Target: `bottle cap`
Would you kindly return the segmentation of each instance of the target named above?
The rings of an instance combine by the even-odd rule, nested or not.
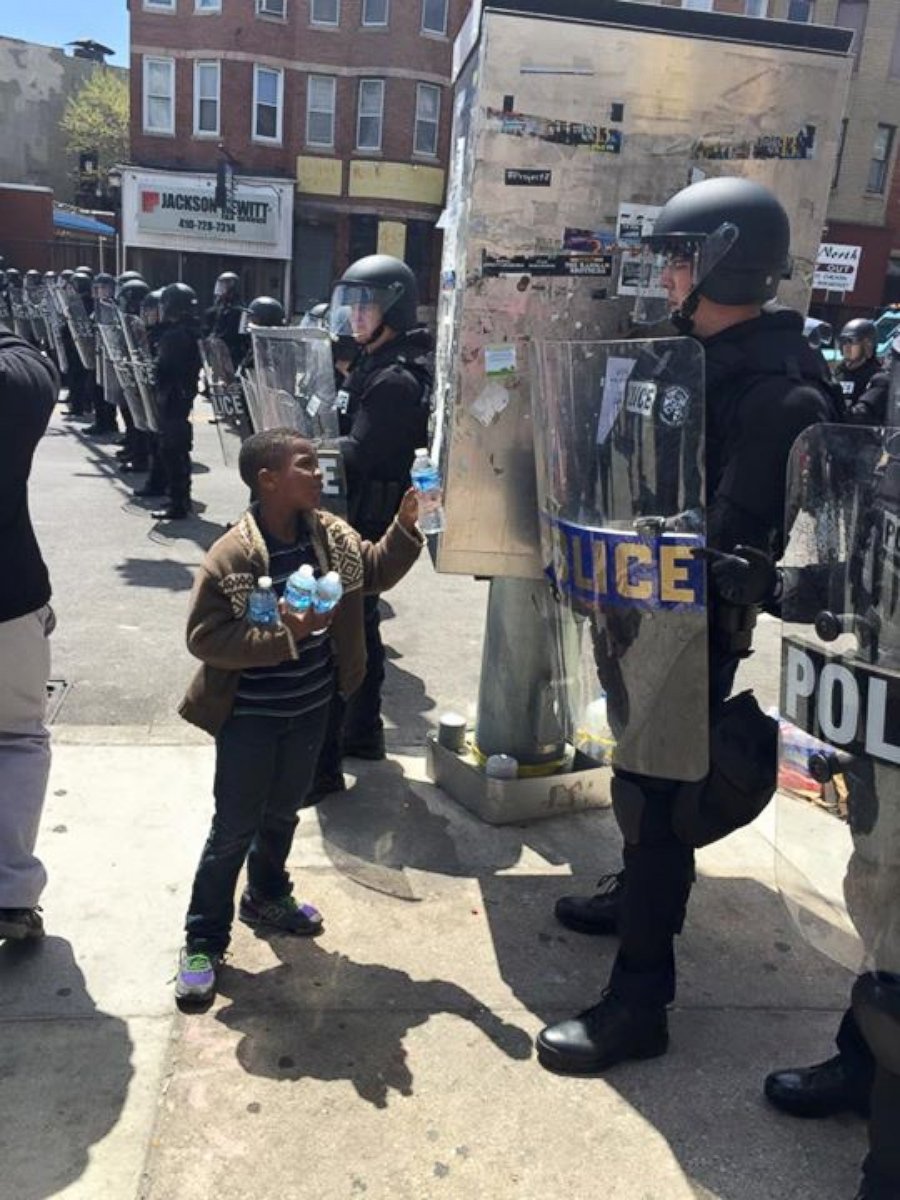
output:
[[[427,447],[417,448],[414,452],[416,457],[427,456],[429,455],[429,451]]]
[[[269,575],[264,575],[258,578],[258,587],[266,589],[272,587],[272,579]]]
[[[301,565],[298,569],[298,573],[302,576],[307,577],[314,577],[314,569],[311,564],[306,563]]]

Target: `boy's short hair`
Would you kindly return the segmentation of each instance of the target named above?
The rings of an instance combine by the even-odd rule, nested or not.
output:
[[[238,466],[241,479],[250,490],[255,493],[259,472],[263,469],[276,469],[284,464],[298,442],[310,444],[297,430],[286,427],[281,427],[255,433],[243,442],[239,454]]]

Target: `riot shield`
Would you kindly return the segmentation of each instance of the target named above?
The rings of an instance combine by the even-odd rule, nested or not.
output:
[[[121,314],[122,328],[130,358],[135,382],[139,391],[147,429],[152,432],[159,432],[159,411],[156,390],[156,371],[155,360],[150,344],[147,328],[139,317],[131,314]]]
[[[94,372],[96,362],[94,329],[81,297],[69,283],[59,290],[60,303],[80,360],[87,371]]]
[[[104,360],[115,375],[117,386],[115,393],[106,393],[107,399],[118,403],[117,395],[126,406],[137,428],[145,432],[151,430],[141,393],[137,383],[128,344],[125,337],[121,313],[116,305],[108,301],[98,301],[97,306],[98,331],[102,340]]]
[[[296,429],[302,436],[317,441],[336,439],[339,433],[335,381],[330,337],[323,329],[297,328],[251,327],[256,385],[251,398],[251,419],[256,430],[284,426]]]
[[[114,330],[119,326],[117,306],[110,301],[95,299],[94,316],[96,346],[97,382],[102,390],[105,401],[120,408],[124,406],[126,401],[113,360],[108,350],[106,328],[110,326]]]
[[[23,289],[23,295],[34,339],[37,344],[43,348],[50,345],[50,337],[45,320],[44,310],[46,302],[46,285],[42,283],[36,286],[30,286]]]
[[[12,332],[14,328],[12,313],[7,292],[0,289],[0,323],[7,329]]]
[[[242,381],[237,376],[230,351],[223,339],[213,336],[198,341],[208,394],[214,411],[216,425],[225,464],[234,467],[237,463],[241,444],[253,431],[248,412],[247,401]]]
[[[33,334],[27,305],[25,300],[23,288],[10,286],[8,290],[9,301],[13,320],[13,330],[18,336],[33,342]]]
[[[68,357],[65,346],[63,334],[65,327],[65,318],[58,297],[59,287],[55,285],[46,285],[45,290],[45,297],[44,318],[50,340],[50,346],[61,374],[67,374],[69,369]]]
[[[567,650],[565,671],[572,741],[623,770],[669,779],[697,781],[708,773],[707,621],[704,566],[692,551],[704,543],[704,366],[701,346],[690,338],[623,342],[535,342],[532,348],[532,403],[543,560],[559,601],[571,611],[578,631],[577,659]]]
[[[783,564],[783,622],[779,796],[776,811],[776,868],[779,888],[800,931],[819,949],[850,969],[900,973],[900,430],[850,426],[814,426],[801,435],[792,452],[788,479],[787,548]]]

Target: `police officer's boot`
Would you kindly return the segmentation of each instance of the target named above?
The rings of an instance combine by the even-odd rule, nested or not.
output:
[[[803,1118],[825,1118],[845,1112],[854,1112],[865,1117],[868,1112],[868,1097],[865,1092],[854,1085],[843,1056],[840,1054],[824,1062],[809,1067],[779,1070],[766,1077],[764,1088],[766,1098],[783,1113]]]
[[[567,928],[580,933],[598,936],[610,936],[618,933],[618,921],[624,872],[602,876],[593,895],[569,895],[558,898],[554,910],[556,919]]]
[[[647,1006],[630,1004],[609,989],[598,1004],[572,1018],[544,1028],[538,1036],[536,1044],[538,1061],[546,1068],[560,1074],[583,1075],[597,1074],[621,1061],[656,1057],[665,1053],[668,1046],[667,1016],[665,1006]]]

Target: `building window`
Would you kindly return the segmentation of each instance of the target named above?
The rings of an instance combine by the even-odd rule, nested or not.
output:
[[[787,15],[787,20],[796,22],[807,23],[814,21],[814,0],[789,0]]]
[[[282,140],[283,71],[258,66],[254,66],[253,125],[253,136],[254,140],[278,143]]]
[[[340,0],[310,0],[310,19],[312,24],[332,26],[339,26],[340,20]]]
[[[308,145],[330,147],[334,146],[334,135],[336,92],[336,78],[325,76],[310,76],[308,80],[307,99],[307,116],[306,139]]]
[[[363,26],[377,26],[384,27],[388,25],[389,15],[389,0],[363,0],[362,21]]]
[[[440,107],[440,88],[434,85],[419,83],[417,87],[415,128],[414,135],[414,153],[436,157],[438,146],[438,130]]]
[[[259,16],[265,16],[285,20],[287,15],[286,10],[287,4],[287,0],[256,0],[256,14]]]
[[[352,264],[359,259],[377,253],[378,245],[378,218],[372,215],[362,214],[351,214],[349,225],[349,260]]]
[[[435,241],[434,225],[430,222],[418,220],[409,220],[407,224],[406,251],[405,260],[417,279],[420,303],[430,303],[432,299],[433,254]]]
[[[862,50],[868,11],[868,0],[839,0],[835,24],[838,27],[852,30],[854,35],[851,47],[851,52],[854,57],[854,69],[856,69]]]
[[[836,158],[835,167],[831,186],[833,190],[837,188],[841,169],[846,140],[848,125],[848,118],[843,118],[841,125],[841,129],[838,150]]]
[[[744,15],[752,17],[767,17],[768,0],[745,0],[744,11]]]
[[[195,0],[195,13],[221,13],[221,0]]]
[[[207,62],[197,61],[194,65],[194,135],[218,135],[220,131],[219,121],[220,103],[220,65],[217,61]]]
[[[176,0],[143,0],[143,7],[146,10],[171,11],[176,11]]]
[[[143,57],[143,128],[146,133],[157,134],[174,134],[175,64],[172,58]]]
[[[445,35],[447,31],[447,0],[422,0],[422,28],[423,32]]]
[[[869,170],[866,191],[870,193],[883,194],[886,188],[888,169],[892,151],[895,132],[895,126],[880,123],[877,128]]]
[[[364,79],[360,81],[359,90],[357,136],[357,149],[376,151],[381,149],[382,135],[384,95],[384,80]]]
[[[698,11],[713,11],[713,0],[682,0],[682,6],[684,9]]]

